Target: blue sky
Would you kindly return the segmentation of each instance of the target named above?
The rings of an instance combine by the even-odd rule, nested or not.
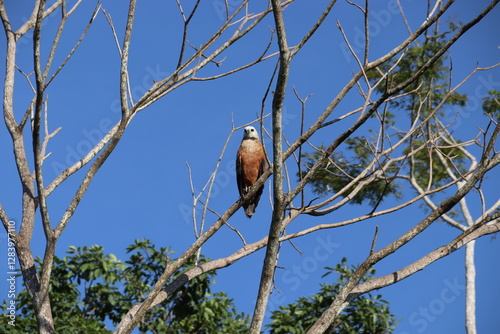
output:
[[[125,248],[136,239],[147,238],[158,246],[169,246],[180,254],[194,241],[193,227],[188,214],[192,203],[186,161],[190,165],[195,186],[201,190],[215,166],[234,119],[235,127],[253,121],[260,112],[262,99],[275,65],[274,58],[251,69],[214,81],[188,83],[141,112],[134,118],[118,147],[98,173],[58,244],[56,255],[63,257],[69,246],[103,245],[106,251],[126,260]],[[99,14],[80,48],[48,90],[49,130],[62,129],[50,142],[48,149],[52,154],[44,164],[45,180],[52,180],[60,170],[80,159],[119,118],[119,56],[110,28],[103,15]],[[288,270],[277,272],[276,285],[282,293],[273,292],[270,309],[318,291],[325,266],[333,266],[346,256],[351,264],[361,263],[367,256],[376,224],[380,229],[377,246],[382,248],[425,217],[425,211],[418,205],[392,215],[341,228],[314,233],[294,241],[303,254],[299,254],[287,243],[283,243],[279,264]],[[340,22],[357,52],[361,46],[362,17],[360,11],[340,0],[323,26],[293,61],[285,110],[284,132],[290,140],[296,139],[300,128],[300,107],[291,90],[292,84],[302,97],[312,94],[307,103],[306,126],[310,125],[357,70],[355,61],[346,52],[336,21]],[[379,291],[401,322],[396,333],[464,333],[464,251],[460,250],[399,283]],[[139,1],[133,33],[129,69],[134,101],[156,81],[167,76],[176,66],[183,24],[174,1]],[[453,83],[458,83],[477,66],[486,67],[499,62],[500,8],[495,8],[485,19],[467,33],[451,50],[453,62]],[[500,291],[493,278],[500,273],[499,243],[488,235],[477,242],[477,319],[479,333],[490,333],[499,327]],[[214,289],[228,292],[240,311],[253,311],[264,253],[262,249],[228,268],[219,270]],[[454,130],[458,137],[469,138],[486,124],[480,108],[480,100],[490,88],[500,90],[500,70],[475,75],[460,91],[469,95],[469,103],[461,112]],[[390,50],[408,35],[399,15],[394,14],[395,0],[372,3],[371,60]],[[376,265],[377,274],[387,274],[410,263],[454,238],[458,231],[440,223],[436,223],[399,252]],[[12,220],[21,219],[20,188],[13,159],[10,138],[3,122],[0,128],[0,201]],[[209,66],[197,75],[208,76],[240,66],[258,57],[267,45],[273,23],[270,17],[229,51],[221,67]],[[222,161],[210,204],[220,214],[238,199],[234,168],[234,158],[242,133],[233,134]],[[326,1],[297,1],[284,13],[290,46],[296,44],[326,6]],[[229,221],[251,243],[267,235],[271,215],[268,182],[256,215],[248,221],[241,210]],[[222,0],[210,0],[201,4],[199,17],[194,18],[189,39],[193,45],[200,45],[221,24],[220,7]],[[95,4],[85,1],[67,24],[55,63],[62,62],[90,18]],[[230,255],[242,246],[241,240],[229,229],[223,228],[202,248],[202,253],[213,259]],[[84,174],[80,170],[48,199],[54,226],[64,211]],[[302,217],[289,226],[287,233],[319,224],[342,221],[368,211],[370,207],[348,206],[332,215],[318,218]],[[467,22],[489,3],[482,1],[457,1],[444,19]],[[127,3],[104,0],[101,4],[112,17],[119,37],[123,35]],[[411,28],[416,29],[426,13],[424,1],[401,0]],[[15,29],[29,16],[32,3],[24,1],[8,1],[7,11]],[[15,108],[19,119],[31,99],[29,87],[22,75],[17,75]],[[26,74],[32,71],[31,34],[19,43],[17,64]],[[350,122],[341,123],[317,134],[313,142],[318,145],[332,141]],[[494,170],[485,189],[490,205],[498,199],[498,170]],[[353,91],[339,106],[331,117],[340,115],[360,104]],[[48,17],[44,29],[45,46],[41,51],[48,54],[47,44],[58,25],[58,17]],[[32,247],[35,254],[41,256],[44,250],[43,231],[38,225]],[[477,195],[469,200],[474,213],[480,212]],[[5,61],[5,36],[0,36],[0,57]],[[395,202],[391,200],[383,203],[387,208]],[[237,0],[229,2],[233,7],[241,2]],[[207,225],[216,219],[210,215]],[[271,150],[271,141],[264,142]],[[269,118],[264,124],[270,128]],[[271,110],[267,101],[266,112]]]

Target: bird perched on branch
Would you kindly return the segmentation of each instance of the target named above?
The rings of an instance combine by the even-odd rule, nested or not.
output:
[[[237,152],[236,161],[236,170],[237,182],[239,193],[242,198],[248,193],[251,187],[263,173],[267,166],[266,158],[263,147],[258,138],[257,130],[253,126],[249,126],[244,129],[243,139]],[[252,217],[258,204],[264,188],[263,184],[257,191],[243,206],[245,213],[248,218]]]

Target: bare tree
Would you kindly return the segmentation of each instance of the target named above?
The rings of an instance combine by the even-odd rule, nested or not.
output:
[[[385,54],[373,60],[370,55],[369,16],[369,1],[357,6],[363,14],[365,38],[362,54],[357,55],[340,23],[336,24],[359,68],[307,129],[302,123],[302,132],[291,142],[283,130],[283,106],[285,101],[298,99],[304,113],[307,100],[290,94],[290,70],[295,58],[324,23],[337,1],[328,1],[324,10],[294,46],[288,38],[284,12],[296,2],[272,0],[262,11],[251,13],[249,0],[244,0],[235,8],[224,2],[225,16],[220,28],[198,47],[189,42],[189,28],[200,7],[200,0],[187,12],[181,1],[176,1],[183,21],[183,35],[175,71],[152,84],[142,96],[134,101],[130,88],[129,59],[137,0],[130,0],[124,35],[118,35],[107,10],[98,1],[87,26],[65,59],[56,65],[54,56],[67,21],[77,11],[81,0],[69,8],[65,0],[58,0],[48,8],[45,0],[36,0],[31,17],[14,32],[3,0],[0,0],[0,14],[7,40],[3,108],[4,120],[12,140],[15,161],[22,190],[22,218],[18,234],[9,230],[9,215],[0,204],[0,218],[5,229],[14,241],[25,284],[33,304],[40,333],[55,333],[49,296],[50,280],[56,245],[97,173],[113,152],[136,114],[188,82],[214,80],[247,69],[270,58],[277,59],[276,80],[272,80],[272,150],[269,154],[270,167],[252,188],[247,196],[252,196],[268,178],[272,179],[273,213],[268,235],[250,243],[235,229],[245,244],[231,255],[202,264],[188,271],[166,286],[167,280],[215,234],[226,224],[247,198],[238,199],[221,214],[214,212],[208,204],[218,168],[232,134],[242,127],[234,125],[212,175],[199,195],[192,189],[194,208],[193,213],[196,241],[175,260],[170,262],[143,302],[133,307],[115,329],[115,333],[130,333],[148,310],[167,298],[188,281],[208,271],[226,267],[264,247],[266,252],[250,333],[260,333],[278,261],[280,243],[315,232],[362,222],[375,217],[396,213],[403,208],[424,202],[429,208],[428,215],[386,246],[376,251],[376,236],[371,246],[371,252],[333,302],[308,332],[324,333],[351,300],[364,293],[396,283],[462,247],[466,247],[467,289],[467,333],[475,333],[474,242],[479,237],[497,232],[500,228],[499,199],[488,206],[482,188],[482,181],[500,162],[496,148],[500,125],[492,118],[485,124],[480,137],[458,142],[449,130],[454,121],[445,124],[440,114],[441,107],[460,86],[477,72],[492,68],[479,68],[427,108],[430,96],[421,96],[409,124],[396,127],[386,121],[387,106],[392,102],[418,92],[420,80],[468,30],[472,28],[497,5],[498,0],[492,2],[472,19],[454,31],[450,38],[404,80],[389,82],[397,66],[409,56],[409,47],[428,32],[447,12],[454,1],[437,1],[430,6],[427,16],[415,31]],[[120,119],[82,158],[49,181],[43,169],[48,143],[57,133],[48,131],[48,89],[77,50],[98,15],[107,18],[120,55]],[[289,234],[284,231],[296,218],[307,216],[325,217],[348,204],[359,194],[375,184],[391,185],[396,180],[401,180],[417,191],[415,196],[389,208],[378,209],[378,201],[370,213],[331,223],[323,223]],[[360,283],[360,279],[376,264],[401,248],[440,218],[460,230],[460,234],[453,240],[443,240],[443,245],[403,268],[395,268],[394,273]],[[250,62],[208,77],[200,77],[196,74],[209,64],[221,65],[218,57],[229,51],[234,43],[244,38],[268,16],[272,16],[274,27],[260,55]],[[307,199],[305,190],[321,171],[329,171],[324,165],[333,165],[349,180],[336,192],[325,197]],[[355,175],[342,167],[333,157],[357,134],[364,139],[362,145],[370,157]],[[54,219],[47,198],[79,170],[86,174],[60,219]],[[22,73],[33,89],[33,97],[26,111],[19,113],[14,107],[14,82],[16,70]],[[20,39],[33,29],[33,74],[16,66],[16,49]],[[31,247],[37,211],[42,223],[46,244],[42,268],[37,272]],[[51,41],[48,55],[41,55],[43,20],[56,11],[60,13],[57,32]],[[323,148],[314,144],[318,131],[343,121],[345,131]],[[418,178],[416,165],[423,152],[429,152],[430,177],[424,186]],[[474,219],[467,205],[467,196],[474,191],[479,192],[484,210]],[[432,164],[435,158],[444,167],[448,182],[440,184],[432,183]],[[360,95],[357,106],[341,114],[338,105],[352,93],[356,87]],[[457,167],[451,149],[462,155],[470,162],[465,170]],[[316,151],[315,159],[303,169],[302,150]],[[449,213],[458,205],[464,219],[462,223]],[[374,124],[376,136],[368,138],[363,131]],[[207,229],[208,211],[212,212],[218,217]],[[474,145],[482,149],[476,157],[468,148]],[[433,195],[439,191],[446,195],[438,202]],[[197,217],[197,204],[203,205],[201,217]],[[266,132],[262,120],[266,117],[263,112],[260,119],[262,132]],[[297,169],[298,181],[294,180],[293,168]],[[418,145],[406,145],[418,138]],[[32,139],[32,143],[25,143],[26,135]],[[332,119],[334,110],[340,115]]]

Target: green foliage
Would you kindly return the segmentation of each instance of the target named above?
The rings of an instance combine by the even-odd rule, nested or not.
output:
[[[433,188],[438,187],[451,180],[449,175],[446,170],[446,167],[443,160],[447,163],[453,161],[453,167],[465,173],[465,168],[463,163],[467,156],[459,149],[441,141],[442,140],[437,140],[439,151],[438,153],[435,147],[426,147],[418,151],[412,158],[414,162],[413,165],[413,174],[420,187],[424,189],[429,186]],[[414,147],[420,147],[424,144],[422,140],[418,139],[414,143]],[[405,151],[406,154],[410,149],[409,147]]]
[[[305,333],[314,323],[331,303],[354,272],[356,268],[347,266],[347,261],[344,257],[341,263],[334,268],[325,268],[329,270],[324,276],[334,273],[340,274],[336,282],[332,284],[321,283],[319,293],[306,297],[301,297],[295,303],[284,306],[280,306],[280,310],[274,311],[271,317],[272,322],[267,326],[272,334],[296,334]],[[373,296],[369,293],[358,298],[351,303],[338,318],[336,323],[331,326],[327,331],[329,333],[347,334],[392,333],[396,327],[397,321],[389,309],[388,302],[382,299],[380,295]],[[372,268],[369,273],[363,277],[362,282],[371,278],[376,271]]]
[[[449,88],[450,82],[450,69],[446,64],[448,57],[445,53],[431,65],[416,81],[404,88],[400,93],[406,93],[398,99],[394,99],[389,102],[391,112],[387,114],[389,116],[397,114],[397,110],[405,110],[409,111],[413,119],[416,115],[417,111],[421,112],[421,117],[427,117],[431,111],[437,108],[442,112],[444,106],[464,106],[467,101],[467,97],[457,92],[450,92]],[[390,72],[386,80],[385,85],[378,85],[377,90],[381,93],[406,81],[425,65],[447,42],[447,35],[457,29],[459,26],[452,22],[448,26],[448,31],[441,33],[436,30],[433,35],[429,35],[424,41],[416,42],[407,51],[404,57],[402,57],[396,65],[394,58],[381,65],[378,69],[371,70],[368,74],[369,79],[373,82],[381,78],[381,73],[385,73]],[[439,106],[443,97],[449,93],[449,95],[444,105]]]
[[[325,161],[312,177],[310,182],[313,192],[321,196],[333,192],[338,193],[345,187],[365,169],[371,161],[372,153],[363,143],[362,138],[357,137],[346,140],[349,152],[355,155],[351,158],[347,158],[344,154],[335,152],[329,160]],[[397,184],[389,181],[387,177],[377,177],[363,187],[350,201],[351,204],[361,204],[365,201],[369,201],[370,205],[374,206],[387,195],[392,195],[398,198],[402,195]],[[302,156],[305,167],[304,173],[312,167],[318,160],[322,154],[321,152],[324,148],[320,146],[320,150],[310,154],[306,153]],[[365,181],[373,176],[372,173],[369,173],[358,182]],[[343,194],[348,195],[357,185],[353,185]],[[395,168],[390,168],[389,172],[396,172]]]
[[[124,263],[111,254],[105,254],[102,246],[78,247],[70,247],[65,258],[55,258],[50,293],[52,310],[57,332],[64,334],[108,334],[112,332],[105,327],[105,321],[117,324],[133,305],[142,301],[162,272],[171,251],[167,248],[156,249],[150,241],[143,239],[128,247],[129,259]],[[223,292],[211,293],[211,285],[214,281],[215,273],[211,272],[198,276],[182,287],[169,298],[148,312],[138,326],[141,333],[200,333],[204,334],[217,333],[243,334],[248,332],[249,324],[249,316],[236,310],[233,301]],[[273,312],[272,322],[268,327],[275,333],[302,333],[319,317],[355,270],[347,266],[345,257],[341,263],[327,272],[325,276],[333,272],[338,273],[340,277],[335,284],[321,284],[321,292],[308,298],[300,298],[297,303],[281,307],[280,311]],[[396,323],[395,318],[389,311],[388,304],[378,296],[373,297],[369,294],[354,301],[342,315],[334,333],[391,333]],[[9,319],[5,316],[1,316],[0,333],[24,334],[38,331],[29,297],[24,289],[17,297],[17,313],[14,327],[7,324]],[[195,265],[193,258],[180,272],[184,272]],[[375,272],[372,270],[363,280],[370,278]],[[6,310],[7,305],[5,300],[1,309]],[[201,256],[200,262],[209,261]],[[37,259],[38,267],[42,260]]]
[[[403,153],[408,154],[413,153],[410,158],[403,160],[400,165],[390,167],[375,178],[369,178],[384,165],[384,161],[377,161],[377,166],[372,167],[367,175],[341,195],[347,196],[360,182],[366,183],[360,191],[348,203],[353,204],[361,204],[367,201],[373,206],[391,194],[397,198],[402,196],[401,189],[397,183],[397,174],[401,171],[415,177],[419,185],[425,190],[428,186],[437,187],[452,180],[446,170],[446,166],[465,173],[464,163],[467,156],[456,147],[460,142],[447,135],[442,120],[444,116],[456,113],[467,101],[467,96],[450,90],[450,69],[446,64],[446,54],[434,62],[418,79],[401,90],[398,98],[389,100],[383,113],[374,114],[384,126],[383,132],[389,146],[393,140],[401,140],[408,133],[397,129],[395,121],[407,124],[425,124],[405,139]],[[367,168],[373,159],[373,152],[378,150],[379,135],[373,141],[374,147],[370,147],[367,139],[356,137],[345,141],[346,146],[342,153],[334,152],[312,177],[311,185],[314,193],[321,195],[340,192],[344,187]],[[447,35],[459,26],[451,22],[448,26],[448,31],[439,33],[437,28],[422,41],[418,41],[406,50],[403,58],[395,57],[367,73],[370,82],[374,83],[382,78],[382,73],[388,73],[383,82],[376,87],[377,93],[382,94],[389,88],[393,88],[407,81],[443,47],[447,41]],[[486,113],[500,115],[499,92],[492,91],[488,97],[484,99],[483,107]],[[322,155],[322,147],[319,151],[302,154],[306,173],[318,160]]]
[[[411,171],[419,184],[424,190],[427,186],[436,187],[450,181],[443,159],[464,173],[463,164],[466,157],[463,152],[456,148],[449,148],[454,144],[459,144],[459,142],[450,143],[441,139],[442,125],[439,119],[445,115],[445,109],[454,109],[465,106],[468,99],[466,95],[450,90],[450,68],[444,64],[449,59],[446,54],[438,59],[421,75],[419,79],[401,91],[406,94],[397,99],[391,100],[389,104],[393,114],[397,114],[399,109],[409,111],[410,122],[426,122],[426,126],[422,127],[420,131],[410,136],[404,153],[408,153],[425,145],[430,141],[433,146],[420,149],[409,161]],[[388,77],[387,86],[395,86],[407,80],[436,54],[447,42],[446,36],[458,28],[459,26],[452,22],[448,26],[449,30],[439,34],[437,26],[433,35],[409,48],[407,56],[403,57]],[[381,70],[387,70],[395,65],[396,61],[392,60],[381,66]],[[379,71],[372,71],[370,77],[374,80],[380,76]],[[378,85],[378,90],[381,94],[386,88]]]
[[[487,96],[483,98],[483,103],[482,107],[485,112],[498,120],[500,120],[500,91],[492,90],[490,90]]]
[[[107,321],[117,324],[133,305],[143,300],[163,271],[168,257],[172,253],[169,248],[156,249],[149,240],[136,240],[127,250],[131,257],[124,263],[111,254],[105,255],[102,246],[72,247],[67,251],[68,255],[62,259],[55,257],[50,292],[52,310],[57,333],[95,333],[99,334],[111,333],[103,323]],[[148,312],[138,327],[141,333],[216,333],[221,332],[240,333],[247,329],[249,324],[249,316],[236,311],[232,300],[228,298],[226,293],[220,292],[212,295],[209,290],[216,273],[211,272],[198,276],[182,287],[169,298]],[[7,318],[3,316],[0,325],[0,332],[17,334],[37,331],[29,296],[24,289],[17,297],[17,306],[18,312],[14,327],[7,324]],[[192,258],[179,272],[185,272],[196,264]],[[41,260],[37,258],[37,264],[40,269]],[[202,257],[200,263],[208,260]],[[3,310],[8,305],[4,301]]]

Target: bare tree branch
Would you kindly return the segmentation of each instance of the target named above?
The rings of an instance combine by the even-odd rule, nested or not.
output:
[[[313,35],[322,24],[328,15],[335,4],[337,0],[331,0],[323,12],[320,17],[309,31],[302,39],[293,49],[290,54],[292,58],[296,55]]]
[[[375,278],[360,284],[352,290],[351,294],[347,299],[352,300],[364,293],[394,284],[414,274],[423,269],[432,263],[450,254],[458,249],[482,236],[498,232],[500,229],[500,223],[496,223],[492,225],[482,225],[481,227],[470,232],[464,232],[448,244],[438,248],[411,264],[399,270],[387,275]]]
[[[477,169],[457,192],[440,203],[441,204],[419,223],[403,235],[385,247],[369,256],[359,267],[343,288],[330,306],[309,330],[308,333],[315,333],[324,332],[330,325],[338,314],[346,307],[350,300],[348,298],[352,291],[364,275],[373,265],[394,252],[414,238],[417,235],[423,231],[442,215],[450,210],[472,189],[477,182],[483,178],[487,171],[488,171],[500,163],[500,154],[489,160],[485,160],[479,165]],[[491,153],[491,149],[487,149],[483,157]],[[497,127],[495,134],[492,139],[499,133],[500,127]]]

